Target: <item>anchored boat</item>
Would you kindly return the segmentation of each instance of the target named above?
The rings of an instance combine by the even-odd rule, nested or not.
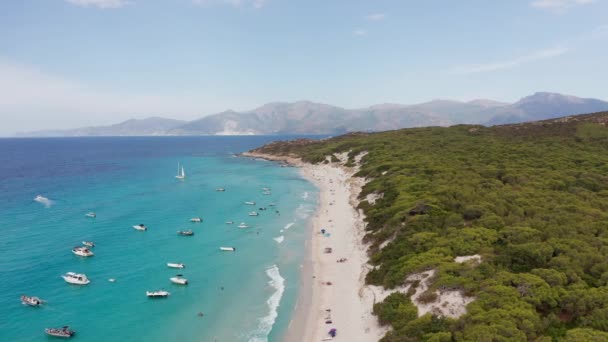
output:
[[[171,294],[167,291],[161,290],[157,290],[155,291],[146,291],[146,296],[150,298],[165,298],[169,296]]]
[[[64,275],[62,275],[62,278],[68,283],[78,285],[86,285],[90,283],[90,281],[85,274],[78,274],[73,272],[69,272]]]
[[[188,284],[188,280],[185,278],[183,278],[183,275],[179,274],[174,277],[171,277],[170,280],[173,283],[180,285],[186,285]]]
[[[178,231],[177,230],[177,234],[183,236],[193,236],[194,234],[195,233],[191,230],[180,231],[182,230]]]
[[[22,304],[30,306],[38,306],[42,304],[43,304],[44,301],[41,299],[37,297],[31,297],[24,295],[23,295],[20,297]]]
[[[234,251],[232,252],[236,251],[236,248],[234,247],[220,247],[220,250],[223,251]]]
[[[77,246],[79,247],[74,247],[72,250],[72,252],[76,255],[84,257],[89,257],[94,255],[94,253],[90,251],[87,247],[83,247]]]
[[[167,263],[167,266],[170,268],[177,268],[182,269],[186,267],[186,265],[182,263]]]
[[[138,225],[134,225],[133,228],[140,231],[146,231],[147,229],[147,228],[144,224],[140,224]]]
[[[65,338],[70,338],[74,336],[75,332],[76,331],[70,330],[68,326],[65,326],[61,328],[46,328],[45,331],[46,334],[51,336]]]
[[[195,217],[190,219],[191,222],[195,222],[199,223],[203,221],[203,219],[199,217]]]

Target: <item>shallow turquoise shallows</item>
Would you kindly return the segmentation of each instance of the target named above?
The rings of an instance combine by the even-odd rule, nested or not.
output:
[[[234,157],[234,153],[243,151],[281,137],[160,137],[146,138],[0,139],[0,304],[0,341],[48,341],[43,328],[68,325],[76,331],[75,341],[282,341],[295,305],[309,219],[316,206],[317,190],[299,176],[297,169],[279,166],[271,162]],[[84,240],[95,241],[94,256],[85,259],[72,254],[71,249]],[[86,274],[92,282],[85,286],[68,285],[60,276],[69,271]],[[48,302],[38,308],[21,305],[20,294],[40,297]],[[148,299],[145,291],[165,289],[172,294],[166,299]],[[187,286],[173,285],[168,278],[181,274],[190,281]],[[185,180],[176,179],[178,161],[184,165]],[[167,262],[185,263],[185,269],[167,268]],[[39,193],[51,201],[46,204],[33,201]],[[178,236],[177,230],[194,230],[194,236]],[[146,232],[136,231],[132,226],[142,223],[149,227]],[[235,252],[221,252],[220,246],[237,248]],[[191,217],[203,217],[203,223],[190,223]],[[84,217],[90,210],[97,214],[96,218]],[[236,228],[242,221],[251,227],[244,229]],[[271,189],[271,195],[262,193],[265,186]],[[249,216],[250,211],[258,211],[259,217]],[[256,205],[245,205],[246,201],[255,201]],[[226,188],[225,192],[214,191],[219,187]]]

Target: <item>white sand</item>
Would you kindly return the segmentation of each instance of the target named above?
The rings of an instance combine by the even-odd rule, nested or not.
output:
[[[372,312],[376,291],[364,283],[368,267],[367,246],[363,245],[364,226],[362,214],[355,210],[358,203],[357,197],[365,180],[351,177],[358,170],[345,168],[341,164],[346,161],[345,154],[340,154],[341,163],[313,165],[303,163],[297,159],[255,154],[248,156],[285,161],[299,167],[304,177],[315,184],[319,190],[319,206],[312,223],[312,232],[311,245],[309,250],[311,263],[310,267],[304,267],[303,277],[308,277],[310,281],[311,291],[303,291],[305,298],[300,297],[294,317],[290,325],[286,341],[322,341],[332,327],[337,329],[336,341],[377,342],[386,332],[388,328],[380,327]],[[331,235],[327,238],[319,232],[323,228]],[[328,254],[324,253],[326,247],[332,248],[332,253]],[[339,258],[346,258],[347,262],[337,263]],[[324,322],[329,319],[333,322],[329,325]],[[323,285],[330,281],[333,285]],[[356,159],[357,163],[364,154]]]
[[[388,291],[382,287],[365,285],[365,276],[369,270],[367,248],[363,243],[364,229],[364,214],[355,209],[358,204],[358,196],[366,180],[352,176],[358,171],[358,167],[348,169],[342,165],[347,161],[347,153],[335,154],[341,162],[315,165],[304,163],[296,158],[247,153],[246,156],[287,162],[299,167],[304,177],[316,185],[319,190],[319,206],[312,223],[312,234],[310,246],[308,246],[309,257],[303,266],[303,279],[301,295],[298,301],[296,311],[288,330],[286,341],[320,341],[327,337],[327,332],[332,328],[337,328],[337,341],[376,342],[388,331],[388,327],[381,327],[372,313],[374,303],[381,301],[395,291],[406,293],[410,285],[402,286]],[[420,284],[412,298],[412,302],[418,307],[418,315],[421,316],[429,312],[442,316],[457,317],[465,313],[467,304],[475,299],[471,297],[464,297],[460,291],[437,291],[437,301],[425,304],[417,302],[418,297],[427,290],[435,270],[409,275],[407,280],[420,280]],[[471,260],[479,261],[478,256],[469,256],[456,259],[456,263]],[[374,201],[382,195],[376,194],[366,199]],[[358,165],[365,152],[354,158]],[[327,237],[319,232],[323,228],[331,235]],[[328,247],[333,249],[329,255],[323,251]],[[341,258],[347,258],[343,264],[336,261]],[[325,320],[331,320],[332,324],[326,324]]]

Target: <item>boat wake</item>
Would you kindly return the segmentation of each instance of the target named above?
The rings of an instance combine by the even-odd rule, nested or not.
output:
[[[272,239],[274,240],[278,243],[281,244],[284,240],[284,236],[283,235],[279,236]]]
[[[40,195],[39,195],[33,200],[35,201],[42,204],[46,207],[48,208],[49,207],[55,202],[47,198]]]
[[[267,269],[266,273],[271,280],[267,283],[276,290],[267,301],[269,312],[267,316],[260,318],[258,327],[249,339],[248,342],[267,342],[269,333],[270,333],[278,315],[278,308],[285,289],[285,279],[280,275],[278,266],[274,265]]]

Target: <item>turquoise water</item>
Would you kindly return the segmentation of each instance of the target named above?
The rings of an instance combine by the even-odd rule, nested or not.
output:
[[[316,189],[298,175],[297,169],[279,167],[271,162],[234,157],[231,153],[245,150],[277,138],[261,137],[201,137],[193,138],[7,139],[0,140],[0,327],[0,341],[47,341],[43,328],[68,325],[77,331],[76,341],[278,341],[284,335],[296,301],[307,223],[316,205]],[[68,271],[87,274],[92,283],[86,286],[68,285],[59,276]],[[70,250],[84,240],[93,240],[95,256],[88,258],[76,257]],[[34,308],[21,305],[20,294],[34,295],[49,301],[43,307]],[[172,293],[168,299],[147,299],[145,290],[164,289]],[[182,273],[190,282],[188,286],[171,285],[169,277]],[[183,163],[186,173],[185,181],[174,179],[178,162]],[[32,200],[39,193],[53,201],[48,206]],[[184,270],[169,269],[166,262],[181,262],[187,264]],[[248,212],[263,206],[269,208],[257,217],[248,216]],[[176,230],[191,229],[196,233],[191,237],[177,236]],[[148,226],[148,232],[137,232],[131,227],[141,222]],[[235,253],[219,251],[219,246],[235,246]],[[263,195],[261,187],[271,187],[272,195]],[[194,216],[204,217],[202,223],[188,222]],[[251,228],[238,230],[236,224],[246,222]],[[83,216],[88,211],[97,212],[97,219]],[[256,201],[256,207],[244,205],[244,201]],[[226,192],[215,192],[216,187],[226,187]],[[228,220],[235,221],[234,225],[224,224]]]

